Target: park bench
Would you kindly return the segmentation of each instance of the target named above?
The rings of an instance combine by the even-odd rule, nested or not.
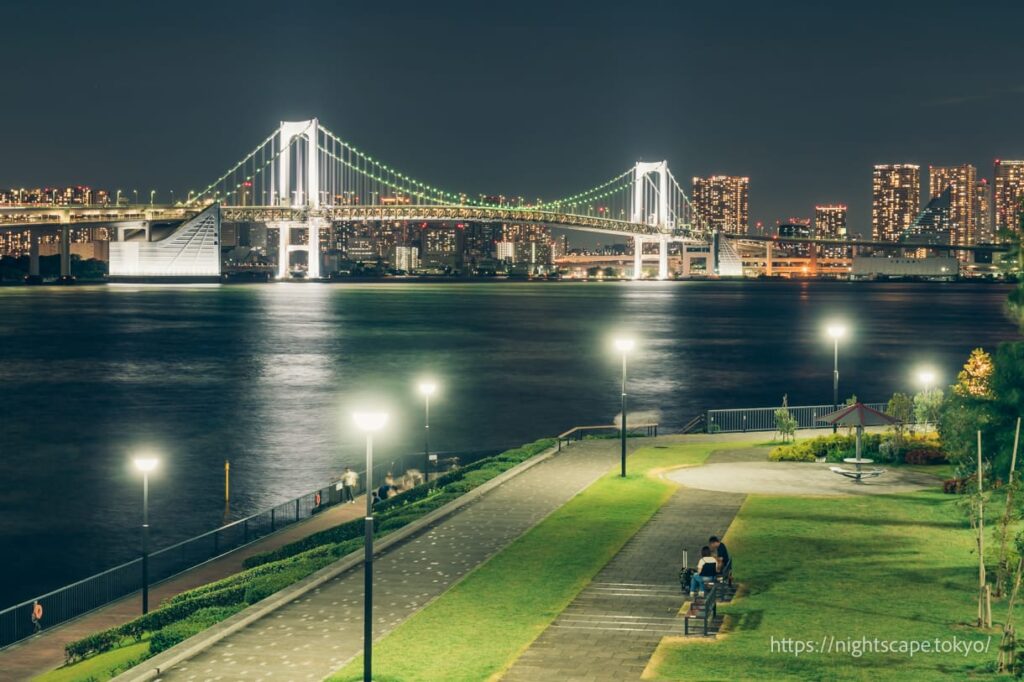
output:
[[[691,602],[690,607],[684,617],[684,635],[690,635],[691,621],[695,622],[694,627],[701,627],[701,634],[708,635],[717,615],[717,604],[719,596],[719,590],[723,588],[721,583],[713,581],[708,589],[706,589],[704,597],[697,597]]]
[[[879,469],[861,470],[863,469],[853,470],[845,469],[838,466],[833,466],[829,469],[834,473],[853,479],[859,483],[865,478],[871,478],[879,476],[885,473],[885,469]]]

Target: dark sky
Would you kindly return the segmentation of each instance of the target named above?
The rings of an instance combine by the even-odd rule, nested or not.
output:
[[[5,70],[0,95],[0,186],[79,183],[110,187],[186,191],[209,183],[263,139],[280,120],[316,117],[340,136],[410,175],[452,190],[552,197],[587,189],[642,160],[666,159],[680,181],[697,174],[749,174],[751,221],[810,215],[816,202],[847,202],[854,232],[869,222],[871,166],[875,163],[975,164],[990,178],[993,158],[1024,158],[1024,3],[784,2],[503,3],[379,2],[59,2],[0,0],[0,60]]]

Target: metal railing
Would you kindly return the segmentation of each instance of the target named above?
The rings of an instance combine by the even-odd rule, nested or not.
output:
[[[577,426],[557,436],[558,450],[561,451],[563,445],[575,441],[579,441],[597,432],[612,432],[612,437],[620,431],[620,427],[616,425],[597,425],[593,426]],[[632,437],[643,436],[657,436],[659,423],[652,423],[627,426],[627,435]]]
[[[336,488],[336,480],[326,485],[272,507],[204,533],[150,553],[149,558],[150,586],[239,549],[295,523],[313,516],[341,501],[341,493]],[[0,650],[33,634],[34,628],[31,617],[34,602],[38,600],[44,609],[43,626],[49,628],[86,614],[142,589],[141,556],[99,573],[0,611]],[[400,476],[412,469],[423,471],[424,453],[415,453],[374,465],[373,485],[379,486],[388,472]],[[430,473],[443,470],[455,462],[463,465],[503,452],[506,448],[472,451],[431,453],[438,455],[437,465]],[[365,493],[366,471],[360,469],[358,494]]]
[[[705,413],[704,425],[706,433],[760,431],[776,431],[775,413],[780,407],[762,407],[756,408],[721,409],[709,410]],[[819,418],[835,411],[837,407],[829,405],[789,406],[788,411],[797,421],[797,429],[822,428],[828,426],[818,421]],[[867,407],[884,412],[888,403],[865,403]]]

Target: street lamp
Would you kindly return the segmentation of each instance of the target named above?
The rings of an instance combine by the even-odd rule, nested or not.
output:
[[[133,189],[134,201],[134,205],[138,205],[139,202],[138,197],[138,191],[137,189]]]
[[[839,339],[845,336],[846,332],[846,326],[840,323],[834,323],[828,325],[826,330],[829,337],[833,338],[834,346],[834,360],[833,383],[833,411],[838,410],[838,400],[839,394],[838,390],[839,382],[838,359],[838,349]],[[837,424],[833,423],[833,433],[837,432]]]
[[[917,370],[916,377],[917,381],[921,386],[924,392],[930,391],[937,382],[937,377],[936,373],[933,369],[925,367]]]
[[[148,614],[148,601],[149,581],[148,570],[149,548],[148,501],[148,474],[155,470],[159,462],[157,458],[151,457],[136,457],[133,461],[135,468],[143,474],[143,513],[142,536],[142,615]]]
[[[635,347],[635,341],[631,338],[617,338],[614,342],[614,346],[622,355],[621,400],[621,421],[620,430],[621,452],[621,477],[626,477],[626,455],[627,433],[627,395],[626,391],[627,371],[627,356]]]
[[[150,204],[151,208],[154,205],[155,199],[156,190],[151,190],[150,195]]]
[[[425,380],[420,382],[418,387],[420,392],[424,397],[425,403],[424,450],[424,483],[429,481],[428,474],[430,466],[429,435],[430,421],[429,423],[430,407],[430,398],[436,392],[437,386],[435,382],[430,380]]]
[[[380,430],[387,424],[388,414],[380,411],[361,411],[353,413],[353,420],[357,428],[366,434],[366,511],[364,527],[364,672],[364,682],[372,682],[372,638],[373,540],[374,524],[372,507],[373,443],[373,433]]]

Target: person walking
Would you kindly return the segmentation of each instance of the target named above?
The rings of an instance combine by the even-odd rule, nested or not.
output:
[[[31,619],[35,633],[39,633],[42,629],[43,607],[37,599],[33,604],[31,615]]]
[[[358,486],[359,478],[358,474],[349,467],[346,467],[342,477],[342,502],[355,503],[355,491]]]

